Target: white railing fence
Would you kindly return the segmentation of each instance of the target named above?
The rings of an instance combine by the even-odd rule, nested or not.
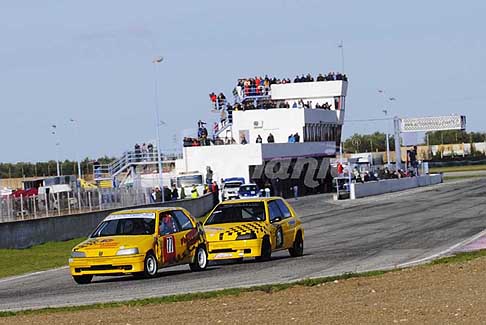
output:
[[[106,189],[99,189],[57,193],[48,195],[47,201],[45,195],[39,195],[27,197],[15,197],[12,195],[0,197],[0,222],[4,222],[42,218],[46,217],[66,215],[101,210],[134,206],[153,203],[151,195],[150,189],[124,188],[110,188]]]

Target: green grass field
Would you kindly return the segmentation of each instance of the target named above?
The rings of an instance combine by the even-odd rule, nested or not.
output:
[[[471,171],[475,171],[486,170],[486,165],[468,165],[466,166],[462,166],[442,167],[434,167],[430,169],[430,172],[434,173],[445,172],[443,173],[450,172],[456,172]]]
[[[51,242],[25,249],[0,249],[0,278],[10,276],[18,275],[55,268],[67,265],[71,250],[74,246],[84,240],[84,238],[79,238],[68,241],[60,242]]]

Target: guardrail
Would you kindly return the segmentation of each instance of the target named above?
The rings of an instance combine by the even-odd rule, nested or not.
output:
[[[65,192],[52,194],[48,195],[48,199],[43,195],[13,197],[12,195],[0,197],[0,223],[13,221],[35,219],[56,216],[69,215],[79,213],[97,211],[116,208],[120,208],[143,204],[148,204],[153,202],[150,189],[124,188],[109,188],[103,189],[84,190],[75,192]]]
[[[350,198],[354,199],[377,195],[382,194],[396,192],[419,187],[440,184],[443,180],[441,174],[435,174],[431,175],[427,175],[412,177],[408,177],[397,179],[390,179],[361,183],[352,183],[350,189]]]
[[[111,209],[66,215],[59,217],[51,217],[0,223],[0,249],[20,249],[52,241],[63,241],[86,236],[109,214],[116,211],[121,210],[121,208]],[[216,202],[214,195],[210,193],[195,199],[189,199],[174,201],[135,205],[125,208],[146,208],[164,206],[175,206],[185,208],[195,217],[202,217],[211,210]]]

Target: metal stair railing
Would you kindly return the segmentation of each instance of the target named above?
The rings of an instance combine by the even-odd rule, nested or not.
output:
[[[137,165],[158,164],[158,156],[156,148],[155,150],[143,152],[141,151],[130,151],[126,152],[118,159],[109,164],[98,165],[94,167],[94,179],[96,180],[111,179],[115,177],[119,174],[126,170],[133,165]],[[170,154],[163,154],[161,158],[164,161],[169,160],[182,159],[182,153],[172,153]]]
[[[232,123],[226,123],[215,133],[215,137],[219,137],[222,133],[227,131],[227,130],[231,129],[232,125]],[[219,123],[220,125],[222,124],[220,123]]]

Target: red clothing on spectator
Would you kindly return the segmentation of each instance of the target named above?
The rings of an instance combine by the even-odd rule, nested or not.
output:
[[[341,163],[338,163],[337,166],[337,170],[338,174],[342,174],[343,172],[343,167]]]

